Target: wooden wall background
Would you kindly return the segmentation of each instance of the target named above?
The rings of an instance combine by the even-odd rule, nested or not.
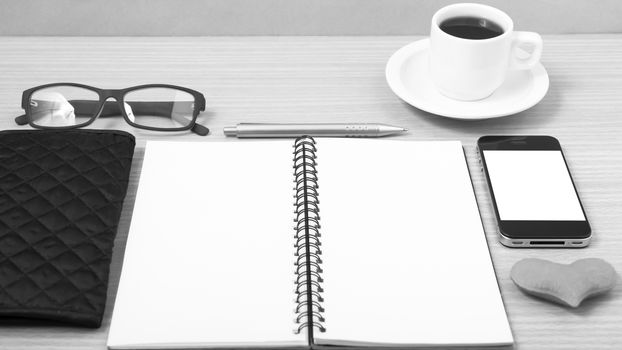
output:
[[[0,36],[38,36],[42,35],[67,36],[218,36],[259,35],[426,35],[429,30],[429,22],[433,13],[442,6],[461,1],[433,0],[105,0],[1,0],[0,5]],[[545,34],[592,33],[622,33],[622,1],[616,0],[525,0],[521,1],[501,0],[477,0],[502,9],[514,18],[518,30],[536,31]]]

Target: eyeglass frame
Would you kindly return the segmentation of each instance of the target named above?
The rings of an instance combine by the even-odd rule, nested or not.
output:
[[[75,83],[52,83],[31,88],[23,91],[21,106],[24,110],[25,114],[15,118],[15,122],[19,125],[23,125],[27,124],[36,129],[50,129],[54,130],[75,129],[87,126],[93,123],[102,113],[109,98],[115,99],[121,115],[129,125],[141,129],[156,131],[180,131],[191,130],[199,135],[204,136],[209,133],[209,129],[201,124],[195,123],[200,112],[205,110],[205,98],[203,94],[195,90],[179,86],[166,84],[147,84],[129,87],[124,89],[102,89],[87,85]],[[124,97],[129,92],[147,88],[167,88],[179,90],[186,92],[194,97],[194,109],[192,119],[187,126],[176,128],[161,128],[142,125],[132,122],[126,112],[124,105]],[[97,93],[99,97],[97,112],[87,121],[80,124],[64,126],[44,126],[35,124],[32,119],[30,100],[35,91],[56,86],[68,86],[86,89]]]

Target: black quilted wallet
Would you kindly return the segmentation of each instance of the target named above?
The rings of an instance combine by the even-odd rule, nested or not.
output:
[[[126,132],[111,130],[76,130],[56,131],[13,130],[0,132],[0,319],[23,318],[64,322],[87,327],[100,327],[106,300],[109,268],[114,240],[127,187],[135,143],[134,137]]]

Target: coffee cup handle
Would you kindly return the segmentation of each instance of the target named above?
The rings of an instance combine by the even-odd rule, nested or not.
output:
[[[523,70],[532,68],[535,64],[539,62],[542,53],[543,45],[542,38],[538,33],[532,32],[523,32],[519,31],[514,33],[511,49],[512,58],[510,67],[513,69]],[[527,57],[519,57],[518,47],[526,44],[533,46],[533,52]]]

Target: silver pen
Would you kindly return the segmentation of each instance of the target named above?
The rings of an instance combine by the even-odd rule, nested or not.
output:
[[[362,123],[354,123],[344,124],[338,123],[316,124],[282,124],[260,123],[241,123],[234,126],[224,127],[223,131],[226,136],[234,136],[240,138],[268,138],[309,136],[320,137],[378,137],[391,135],[406,132],[405,128],[382,124]]]

